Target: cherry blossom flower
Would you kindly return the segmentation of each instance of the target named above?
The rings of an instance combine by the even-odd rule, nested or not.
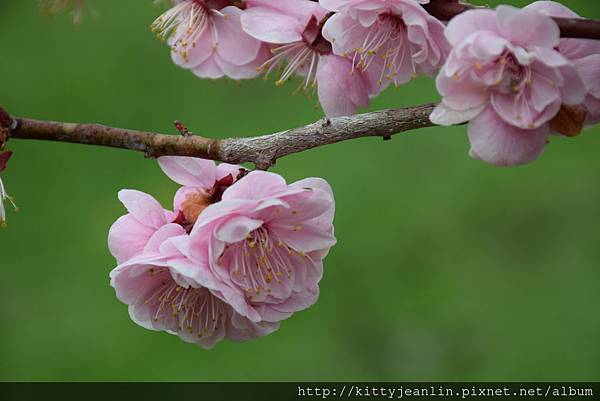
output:
[[[160,166],[170,178],[182,185],[174,199],[174,212],[165,209],[151,196],[138,191],[122,190],[118,196],[129,212],[114,223],[109,232],[109,248],[119,264],[111,273],[111,283],[121,301],[128,305],[132,320],[143,327],[174,334],[187,341],[209,349],[222,339],[244,341],[267,335],[278,329],[280,321],[313,304],[318,298],[323,259],[335,242],[332,225],[334,210],[333,195],[328,184],[320,179],[311,178],[288,185],[279,175],[258,171],[249,173],[239,166],[224,164],[216,165],[212,161],[183,157],[164,157],[159,159]]]
[[[367,71],[376,76],[380,91],[390,84],[399,85],[405,83],[420,74],[434,75],[444,63],[449,47],[444,37],[444,27],[442,23],[427,13],[421,5],[430,2],[426,0],[320,0],[320,4],[327,9],[336,12],[326,21],[322,35],[332,43],[334,53],[352,59],[355,67],[361,71]]]
[[[6,227],[6,212],[4,202],[7,201],[12,204],[16,211],[18,211],[18,208],[14,202],[13,198],[7,193],[1,178],[0,179],[0,227]],[[6,152],[0,153],[0,173],[5,170],[7,164],[12,155],[12,152],[8,151]]]
[[[192,230],[187,244],[180,244],[179,248],[191,262],[206,261],[213,274],[223,283],[219,288],[224,300],[243,316],[254,322],[277,322],[287,318],[295,312],[311,306],[317,299],[319,292],[318,284],[322,276],[323,268],[322,260],[336,241],[333,232],[334,201],[330,186],[322,179],[310,178],[288,185],[279,175],[255,170],[223,192],[222,200],[206,208],[198,219]]]
[[[322,23],[326,18],[328,11],[315,2],[307,0],[285,0],[276,2],[268,0],[247,0],[248,8],[241,17],[243,29],[255,38],[272,45],[273,56],[259,68],[268,75],[281,65],[285,65],[282,74],[275,84],[280,85],[296,75],[303,76],[303,81],[299,88],[308,93],[318,87],[319,102],[329,117],[354,114],[357,108],[367,106],[371,95],[377,91],[370,76],[354,69],[351,62],[342,57],[332,55],[330,43],[321,36]]]
[[[167,176],[182,186],[175,195],[173,205],[173,211],[166,210],[151,196],[143,192],[132,190],[121,190],[117,196],[129,212],[117,220],[110,229],[108,241],[110,250],[118,263],[122,263],[142,253],[147,243],[157,230],[166,225],[172,223],[182,226],[189,231],[200,214],[209,204],[219,200],[224,190],[233,183],[244,169],[239,166],[223,163],[217,166],[214,161],[189,157],[168,156],[158,158],[158,164]]]
[[[109,249],[120,264],[111,273],[111,283],[121,301],[128,305],[132,320],[143,327],[154,330],[166,331],[177,335],[186,341],[196,343],[205,348],[209,348],[225,337],[235,341],[244,341],[268,334],[279,328],[277,323],[260,322],[254,323],[235,312],[232,307],[225,303],[217,288],[217,281],[209,270],[206,263],[198,260],[193,264],[177,250],[177,244],[188,240],[187,226],[178,221],[176,214],[165,209],[151,196],[138,191],[124,190],[119,193],[119,197],[128,210],[128,214],[118,219],[109,231]],[[181,171],[180,178],[184,179],[185,172]],[[173,172],[174,168],[170,166],[169,170]],[[193,174],[188,179],[193,180]]]
[[[582,102],[586,93],[586,89],[574,65],[555,49],[559,42],[559,29],[555,22],[550,18],[530,9],[521,10],[507,6],[500,6],[495,10],[471,10],[459,15],[451,20],[445,32],[447,38],[454,48],[437,78],[437,87],[444,99],[431,115],[431,121],[441,125],[450,125],[470,121],[468,129],[472,157],[497,165],[504,166],[520,164],[534,160],[543,152],[550,130],[550,122],[559,112],[563,105],[576,105]]]
[[[172,50],[172,58],[177,65],[190,70],[199,77],[216,79],[225,76],[235,79],[253,78],[258,75],[256,69],[269,55],[267,47],[244,32],[241,27],[240,20],[242,10],[233,5],[234,1],[224,0],[177,0],[174,6],[156,19],[152,25],[152,30],[157,33],[160,38],[166,40]]]
[[[586,113],[586,117],[585,121],[586,125],[591,125],[600,122],[600,41],[589,39],[581,39],[561,38],[557,49],[561,54],[574,63],[587,88],[587,94],[582,105]],[[553,17],[576,18],[581,18],[580,16],[565,6],[559,3],[551,1],[537,1],[527,6],[526,9],[531,9]]]
[[[313,1],[307,0],[284,0],[275,2],[268,0],[247,0],[247,8],[240,19],[244,31],[258,40],[275,45],[272,50],[274,56],[261,66],[261,70],[268,73],[277,67],[284,61],[288,62],[277,84],[281,85],[295,74],[304,75],[305,89],[316,82],[317,66],[320,56],[331,52],[330,44],[324,40],[320,34],[319,24],[328,12]]]
[[[234,311],[232,307],[223,301],[219,291],[211,289],[217,285],[206,265],[191,262],[180,254],[173,242],[185,240],[187,236],[183,227],[178,224],[167,224],[156,231],[145,246],[143,253],[120,265],[111,272],[111,285],[115,288],[118,299],[128,305],[130,316],[135,323],[150,330],[165,331],[178,336],[186,342],[195,343],[204,348],[211,348],[219,341],[225,338],[235,341],[245,341],[270,334],[279,327],[278,323],[261,322],[255,324]]]

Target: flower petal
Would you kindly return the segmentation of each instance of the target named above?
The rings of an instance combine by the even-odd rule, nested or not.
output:
[[[527,163],[538,158],[544,150],[549,132],[548,126],[544,125],[536,129],[526,130],[509,125],[500,118],[492,108],[488,107],[469,123],[468,133],[471,146],[470,155],[474,158],[499,166],[509,166]]]
[[[165,174],[171,179],[177,183],[184,186],[198,187],[206,189],[212,188],[216,179],[216,167],[214,161],[191,157],[173,156],[158,157],[159,165]]]
[[[119,199],[124,205],[132,216],[141,223],[153,228],[158,229],[168,222],[163,207],[153,197],[145,193],[135,190],[121,190],[118,194]]]

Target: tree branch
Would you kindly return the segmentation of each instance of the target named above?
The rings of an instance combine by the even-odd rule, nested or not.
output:
[[[317,147],[362,137],[379,136],[389,140],[393,134],[420,128],[434,126],[428,119],[436,104],[427,104],[419,106],[400,109],[383,110],[346,117],[324,118],[306,126],[257,137],[245,138],[211,139],[193,135],[184,136],[168,135],[105,126],[97,124],[82,124],[36,120],[27,118],[13,118],[13,129],[9,130],[8,139],[32,139],[76,143],[121,148],[143,152],[148,157],[156,157],[168,155],[192,156],[230,163],[252,162],[260,169],[267,169],[282,157]]]

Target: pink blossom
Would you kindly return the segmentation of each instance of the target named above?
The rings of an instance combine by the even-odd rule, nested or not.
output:
[[[550,131],[549,123],[557,114],[563,105],[576,105],[582,102],[587,91],[574,65],[555,49],[559,42],[559,29],[552,19],[530,9],[521,10],[507,6],[500,6],[495,10],[471,10],[459,15],[450,21],[445,33],[448,40],[454,48],[437,79],[437,87],[444,99],[431,116],[431,121],[441,125],[450,125],[470,121],[468,132],[471,145],[470,156],[493,164],[503,166],[520,164],[535,160],[543,151]]]
[[[356,68],[361,71],[367,71],[376,78],[380,91],[391,83],[398,85],[405,83],[420,74],[433,75],[443,64],[450,48],[443,35],[444,27],[442,23],[427,13],[421,4],[426,4],[429,0],[320,0],[320,4],[327,9],[337,12],[326,21],[322,35],[332,43],[334,53],[352,59]]]
[[[168,224],[173,222],[177,214],[163,208],[158,201],[151,196],[142,192],[134,190],[121,190],[118,195],[119,199],[129,212],[125,215],[120,217],[110,228],[108,238],[108,244],[110,252],[114,256],[118,263],[122,263],[135,257],[141,254],[149,240],[159,229]]]
[[[244,32],[241,27],[240,18],[242,10],[237,7],[233,6],[234,1],[224,0],[177,0],[174,6],[154,21],[152,28],[162,39],[166,39],[172,50],[172,56],[175,63],[184,68],[189,69],[199,77],[216,79],[225,76],[235,79],[252,78],[258,75],[256,68],[268,58],[269,54],[267,47]]]
[[[6,227],[6,213],[4,203],[5,201],[9,201],[18,212],[18,209],[14,202],[13,198],[7,193],[1,178],[0,179],[0,228]],[[11,158],[13,153],[9,151],[5,151],[7,152],[0,153],[0,174],[4,171],[10,158]]]
[[[224,302],[218,288],[219,284],[208,267],[206,261],[198,260],[192,263],[178,251],[179,244],[188,241],[187,228],[175,220],[175,214],[162,208],[158,202],[148,195],[138,191],[124,190],[119,193],[119,197],[130,212],[116,221],[109,233],[109,248],[120,265],[111,272],[111,285],[115,288],[118,298],[129,306],[130,315],[133,321],[145,328],[164,331],[177,335],[186,341],[196,343],[205,348],[209,348],[225,337],[235,341],[244,341],[269,334],[278,328],[278,323],[252,322],[235,312],[231,306]]]
[[[182,186],[176,193],[174,201],[174,209],[179,215],[177,220],[181,223],[191,225],[195,222],[200,214],[209,204],[220,200],[222,193],[226,188],[234,183],[240,174],[243,174],[246,170],[240,166],[223,163],[216,165],[214,161],[199,158],[172,156],[158,157],[158,163],[165,174],[174,181]]]
[[[224,193],[221,201],[210,206],[203,211],[192,230],[187,244],[180,244],[180,250],[192,261],[206,261],[213,274],[223,284],[218,287],[224,300],[243,316],[254,322],[277,322],[290,316],[295,312],[311,306],[317,299],[319,292],[318,284],[323,272],[323,259],[336,241],[333,232],[334,199],[329,185],[322,179],[310,178],[288,185],[279,175],[255,170],[227,189]]]
[[[586,124],[591,125],[600,122],[600,41],[589,39],[581,39],[561,38],[557,49],[561,54],[574,63],[587,88],[587,94],[582,105],[585,109],[587,113]],[[551,1],[536,1],[525,8],[531,9],[553,17],[576,18],[581,18],[580,16],[565,6],[559,3]]]
[[[158,159],[161,167],[169,177],[182,185],[174,200],[174,212],[165,209],[151,196],[138,191],[122,190],[118,196],[130,212],[116,221],[109,231],[109,247],[119,264],[111,273],[111,283],[121,301],[128,305],[132,320],[143,327],[177,335],[185,341],[209,348],[222,339],[244,341],[267,335],[278,329],[280,321],[313,304],[318,297],[323,258],[335,243],[332,224],[334,211],[333,195],[328,184],[320,179],[311,178],[289,185],[278,175],[259,171],[249,173],[237,166],[184,157],[166,157]]]
[[[369,98],[375,91],[368,75],[354,69],[352,63],[345,59],[331,54],[331,44],[321,36],[322,23],[328,12],[317,3],[307,0],[285,0],[281,1],[259,0],[247,0],[248,9],[244,11],[241,19],[243,28],[247,33],[264,42],[271,43],[273,56],[260,67],[267,75],[283,63],[286,64],[277,85],[281,85],[296,74],[304,78],[300,88],[307,93],[317,87],[320,104],[328,116],[353,115],[358,107],[368,106]]]
[[[219,291],[214,289],[217,285],[206,265],[198,263],[193,264],[179,253],[174,243],[185,240],[187,236],[183,227],[177,224],[167,224],[159,229],[152,235],[141,254],[120,265],[111,272],[111,285],[115,288],[118,299],[128,305],[130,316],[135,323],[150,330],[165,331],[178,336],[187,342],[195,343],[205,348],[211,348],[224,337],[235,341],[245,341],[269,334],[278,328],[278,324],[265,322],[254,323],[235,312],[232,307],[223,301]]]
[[[165,209],[150,195],[134,190],[123,190],[119,192],[119,198],[129,212],[114,223],[109,232],[109,249],[118,262],[122,263],[142,253],[145,246],[149,239],[159,229],[167,224],[175,222],[190,229],[200,213],[212,202],[211,197],[216,194],[220,180],[230,177],[229,184],[233,183],[239,174],[242,167],[223,163],[216,167],[214,161],[188,157],[160,157],[158,161],[160,166],[167,176],[182,186],[177,192],[174,199],[174,212]]]

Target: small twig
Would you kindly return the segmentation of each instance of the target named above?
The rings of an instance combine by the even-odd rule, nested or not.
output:
[[[186,126],[178,120],[175,120],[174,123],[175,128],[178,130],[183,137],[187,137],[191,135],[193,135],[192,134]]]

